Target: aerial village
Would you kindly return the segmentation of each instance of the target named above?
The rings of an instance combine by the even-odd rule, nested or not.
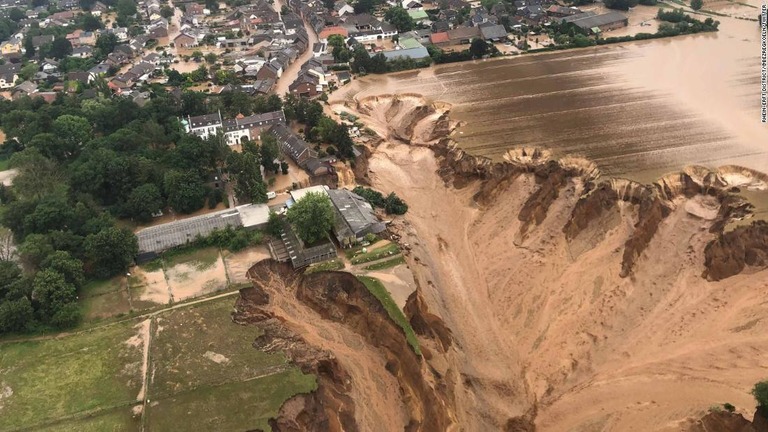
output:
[[[83,100],[106,94],[114,98],[127,98],[142,107],[150,100],[153,86],[161,86],[181,101],[183,92],[197,92],[209,95],[241,94],[251,97],[272,94],[321,99],[352,80],[355,74],[366,74],[364,67],[349,67],[354,53],[362,51],[387,62],[430,62],[436,53],[466,52],[475,40],[499,53],[512,54],[549,43],[542,28],[552,23],[570,22],[594,34],[627,25],[627,17],[615,11],[603,13],[600,9],[584,11],[548,0],[519,0],[493,3],[450,0],[430,3],[408,0],[380,3],[365,0],[355,2],[290,0],[284,4],[267,0],[216,2],[174,2],[121,0],[114,2],[65,0],[26,3],[19,0],[2,0],[0,88],[5,99],[40,98],[51,104],[60,95],[75,96]],[[237,152],[245,141],[258,141],[265,131],[277,139],[286,177],[277,184],[270,184],[269,203],[238,202],[226,173],[218,173],[210,184],[228,196],[231,208],[137,230],[140,263],[223,227],[265,228],[271,212],[281,214],[309,190],[329,196],[337,215],[333,231],[337,246],[359,245],[367,236],[385,230],[370,203],[358,195],[338,187],[336,170],[343,166],[335,156],[307,143],[281,110],[228,117],[219,111],[179,119],[184,132],[205,139],[216,136]],[[302,243],[289,228],[279,242],[269,242],[272,257],[281,261],[290,260],[295,268],[336,257],[331,242],[305,253]],[[357,139],[361,130],[350,123],[350,134]]]
[[[628,17],[619,12],[605,10],[600,3],[589,5],[585,10],[548,0],[480,1],[446,0],[430,3],[408,0],[379,3],[368,1],[310,1],[292,0],[284,4],[267,0],[215,2],[162,2],[158,0],[113,2],[64,0],[26,3],[19,0],[2,0],[3,24],[0,28],[1,50],[4,62],[0,68],[0,88],[9,99],[32,94],[51,102],[59,92],[77,92],[88,98],[88,88],[101,77],[115,94],[132,98],[139,104],[148,96],[144,86],[155,83],[177,88],[183,84],[179,74],[190,74],[193,89],[208,92],[244,91],[250,94],[287,93],[313,97],[343,85],[351,79],[348,57],[342,52],[361,46],[372,55],[380,53],[388,60],[407,59],[418,62],[428,60],[435,51],[450,52],[466,50],[474,39],[494,45],[499,53],[510,54],[554,44],[543,29],[553,23],[571,22],[590,35],[626,26]]]

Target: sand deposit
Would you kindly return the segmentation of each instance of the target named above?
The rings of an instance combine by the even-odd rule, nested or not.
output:
[[[708,190],[696,180],[721,189],[744,179],[716,171],[670,174],[658,180],[656,190],[630,180],[614,179],[605,185],[620,202],[587,220],[587,225],[563,235],[587,189],[599,172],[581,159],[564,162],[575,175],[553,184],[552,176],[541,179],[525,171],[525,167],[547,168],[547,153],[509,152],[509,176],[481,160],[453,156],[455,165],[474,175],[463,178],[451,177],[442,158],[431,149],[434,129],[451,130],[445,123],[446,105],[423,109],[425,102],[412,94],[393,100],[387,96],[361,99],[342,105],[387,139],[377,147],[368,162],[368,181],[379,190],[396,190],[409,204],[409,213],[392,227],[411,248],[407,258],[419,290],[430,310],[443,319],[457,341],[450,350],[427,361],[453,390],[458,424],[466,430],[498,430],[533,419],[538,431],[574,431],[675,430],[701,416],[711,405],[728,401],[747,414],[754,405],[748,391],[755,382],[765,378],[768,338],[767,305],[761,300],[768,292],[768,279],[760,268],[717,281],[703,279],[706,246],[717,236],[712,230],[727,200],[694,192]],[[318,334],[311,327],[296,329],[299,334]],[[551,183],[551,195],[542,195],[542,187]],[[391,404],[366,395],[380,407]],[[661,203],[661,216],[655,218],[653,208]],[[662,196],[651,202],[648,192]],[[655,223],[647,233],[637,233]]]
[[[211,262],[193,260],[193,261],[178,263],[167,269],[166,274],[172,295],[172,300],[176,302],[221,290],[226,287],[227,282],[225,266],[221,255],[217,253],[215,261]]]

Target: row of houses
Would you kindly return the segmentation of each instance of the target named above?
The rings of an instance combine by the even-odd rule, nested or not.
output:
[[[201,116],[189,117],[181,121],[186,133],[194,134],[204,139],[217,135],[221,133],[226,143],[231,146],[240,144],[245,140],[259,140],[262,132],[275,125],[283,125],[286,121],[283,111],[275,111],[261,114],[256,114],[248,116],[244,116],[240,115],[235,118],[224,120],[219,112]]]

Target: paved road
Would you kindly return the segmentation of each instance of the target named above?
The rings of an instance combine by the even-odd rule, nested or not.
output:
[[[305,62],[312,58],[313,53],[312,48],[314,44],[318,41],[317,35],[313,29],[305,19],[304,22],[304,26],[307,32],[309,41],[307,50],[297,58],[298,59],[286,69],[278,80],[275,87],[275,93],[281,96],[288,93],[289,85],[295,81],[302,66]],[[282,6],[281,0],[275,0],[274,5],[275,10],[279,12]]]

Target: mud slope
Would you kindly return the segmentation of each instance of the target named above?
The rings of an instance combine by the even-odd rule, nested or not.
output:
[[[440,378],[423,368],[422,360],[409,347],[402,329],[392,322],[381,305],[353,275],[340,272],[319,273],[303,276],[296,273],[287,265],[264,260],[250,268],[248,275],[254,286],[241,291],[234,316],[235,322],[256,324],[265,332],[254,344],[261,350],[284,352],[306,372],[318,375],[319,388],[315,393],[294,398],[284,405],[277,420],[273,424],[273,429],[281,431],[352,431],[393,430],[424,431],[446,430],[455,421],[444,389],[438,390]]]
[[[748,392],[754,382],[765,377],[768,355],[768,304],[767,237],[766,226],[758,223],[723,234],[726,222],[749,215],[750,205],[736,194],[737,188],[767,186],[759,173],[729,167],[714,171],[692,166],[649,185],[602,177],[592,163],[576,158],[554,159],[544,151],[523,148],[508,152],[502,163],[468,155],[450,143],[449,106],[426,103],[414,95],[367,98],[333,106],[333,110],[353,111],[385,140],[372,150],[367,181],[376,189],[397,191],[411,206],[406,217],[395,221],[393,228],[410,249],[408,262],[419,285],[420,301],[449,328],[454,342],[444,353],[426,361],[452,390],[459,430],[500,430],[581,431],[682,430],[715,403],[730,402],[749,417],[754,403]]]

